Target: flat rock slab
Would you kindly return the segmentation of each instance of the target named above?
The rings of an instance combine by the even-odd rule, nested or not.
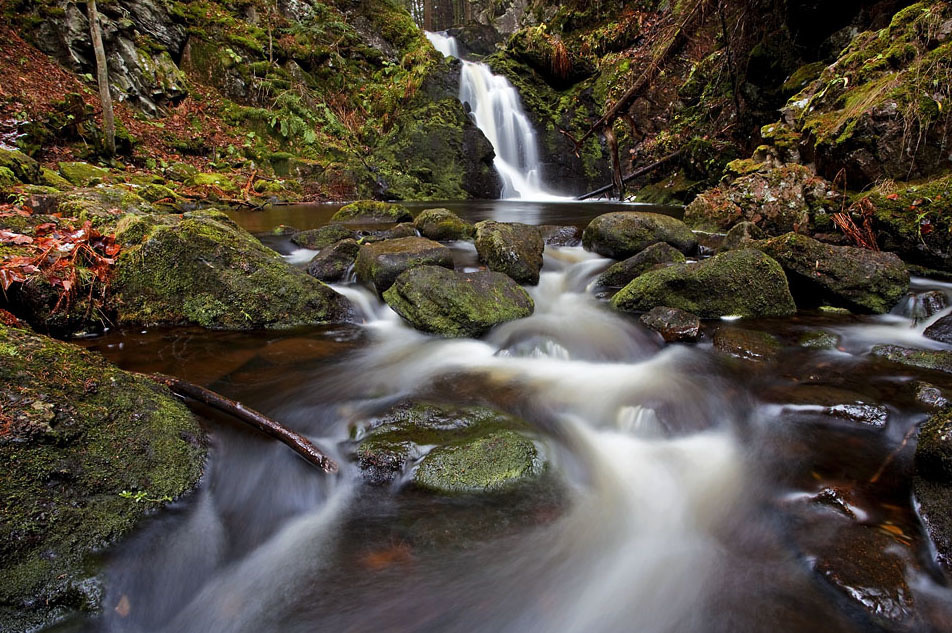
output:
[[[390,307],[418,330],[450,337],[478,336],[500,323],[530,316],[534,309],[534,303],[526,291],[509,277],[501,273],[486,271],[465,274],[434,266],[424,266],[408,270],[399,276],[391,288],[384,292],[383,297]]]
[[[454,265],[452,250],[437,242],[421,237],[404,237],[396,239],[381,241],[362,245],[356,260],[355,269],[358,280],[373,287],[380,295],[387,290],[401,273],[414,267],[434,265],[452,269]]]
[[[664,242],[686,254],[693,252],[697,248],[698,242],[692,231],[681,221],[666,215],[641,212],[614,212],[599,216],[592,220],[583,232],[583,244],[586,249],[612,259],[626,259],[659,242]]]
[[[476,225],[476,237],[475,244],[480,260],[486,263],[491,270],[505,274],[520,284],[534,285],[538,283],[543,261],[544,242],[541,233],[537,227],[519,223],[504,223],[484,220]]]
[[[735,328],[721,328],[714,334],[714,347],[720,351],[741,359],[759,362],[767,362],[775,360],[781,349],[781,344],[773,335],[764,332]]]

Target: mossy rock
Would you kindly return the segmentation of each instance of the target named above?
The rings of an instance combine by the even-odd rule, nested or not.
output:
[[[59,172],[62,177],[73,185],[79,187],[87,187],[99,184],[105,181],[109,175],[109,170],[102,168],[83,162],[60,162],[58,165]]]
[[[859,312],[887,313],[904,297],[909,288],[909,272],[897,255],[858,248],[825,244],[803,235],[789,233],[782,236],[757,243],[756,247],[780,263],[789,278],[793,294],[805,308],[826,301]]]
[[[164,388],[141,376],[118,370],[98,355],[32,333],[0,325],[0,407],[9,421],[0,437],[0,456],[5,468],[0,484],[0,613],[6,631],[34,630],[75,610],[92,612],[99,609],[102,592],[96,579],[100,559],[94,556],[132,530],[143,516],[193,488],[201,475],[205,451],[202,431],[196,418]]]
[[[187,182],[192,180],[199,173],[198,169],[186,163],[176,162],[165,169],[165,174],[172,180],[179,182]]]
[[[85,189],[74,188],[56,195],[56,210],[65,217],[75,218],[81,222],[88,220],[96,227],[114,224],[120,213],[149,214],[156,212],[155,207],[134,192],[122,186],[103,186]]]
[[[150,184],[138,190],[138,195],[148,202],[153,203],[163,201],[166,203],[173,204],[181,200],[181,197],[170,188],[160,184]]]
[[[41,166],[34,160],[22,152],[15,150],[0,149],[0,166],[9,169],[17,180],[29,184],[40,184]]]
[[[323,227],[296,232],[292,235],[291,240],[293,243],[304,248],[315,250],[321,250],[335,243],[345,239],[352,239],[356,237],[356,233],[352,230],[345,227],[339,224],[330,224]]]
[[[534,303],[526,291],[505,274],[488,271],[482,271],[466,274],[435,266],[423,266],[406,271],[398,277],[392,287],[382,295],[387,304],[416,329],[448,337],[477,337],[500,323],[530,316],[534,309]]]
[[[311,259],[306,269],[308,274],[322,281],[329,282],[338,282],[344,280],[354,264],[360,249],[359,245],[355,239],[345,239],[326,247]]]
[[[0,190],[5,190],[16,186],[22,184],[16,177],[10,168],[0,166]]]
[[[830,332],[822,330],[813,330],[803,333],[798,339],[798,345],[803,348],[821,350],[829,350],[836,349],[840,344],[840,337]]]
[[[921,427],[915,455],[916,470],[917,474],[930,479],[952,485],[952,410],[947,410],[934,415]]]
[[[424,457],[414,473],[413,481],[418,487],[444,494],[467,494],[501,491],[539,475],[543,469],[538,450],[532,441],[511,431],[500,431],[462,444],[435,448]]]
[[[70,189],[74,186],[58,173],[42,167],[38,184],[51,187],[61,191],[65,191]]]
[[[904,365],[948,373],[952,373],[952,352],[937,350],[927,350],[911,348],[895,345],[877,345],[872,348],[871,354]]]
[[[614,259],[626,259],[635,255],[652,245],[661,242],[665,242],[685,254],[693,252],[697,247],[697,239],[688,227],[681,221],[669,216],[654,213],[636,212],[614,212],[599,216],[592,220],[583,232],[583,244],[586,249]]]
[[[409,269],[421,266],[440,266],[451,269],[455,266],[452,251],[447,247],[437,242],[421,237],[404,237],[365,244],[361,247],[355,263],[355,271],[359,281],[370,286],[380,295],[391,287],[399,275]]]
[[[127,227],[122,234],[122,239],[141,233],[141,242],[123,249],[118,259],[114,282],[119,323],[142,324],[193,324],[216,329],[245,329],[285,327],[340,321],[348,316],[349,308],[346,300],[322,283],[286,263],[280,256],[242,229],[221,218],[198,215],[170,222],[168,217],[154,216]]]
[[[331,218],[331,222],[363,224],[409,222],[413,220],[412,216],[406,208],[400,205],[368,200],[354,202],[344,206]]]
[[[605,288],[621,288],[648,271],[671,264],[686,262],[684,255],[678,250],[665,242],[661,242],[650,246],[632,257],[616,263],[611,266],[596,279],[596,287]]]
[[[736,225],[729,230],[718,250],[720,252],[749,247],[751,242],[765,239],[767,236],[762,229],[752,222],[744,221]]]
[[[476,233],[475,244],[480,261],[484,261],[491,270],[505,274],[520,284],[534,285],[538,283],[543,262],[543,253],[545,245],[540,231],[536,227],[520,223],[506,223],[491,221],[483,221],[476,225]]]
[[[414,225],[421,235],[433,240],[441,241],[472,240],[475,236],[476,230],[474,226],[447,209],[441,208],[423,210],[414,220]]]
[[[739,328],[722,327],[715,333],[713,341],[714,347],[720,351],[740,359],[757,362],[769,362],[775,360],[781,349],[781,345],[778,339],[769,333]]]
[[[197,173],[190,178],[190,183],[195,186],[204,187],[213,187],[229,193],[235,192],[239,189],[230,177],[217,173]]]
[[[952,409],[947,408],[931,416],[920,428],[915,456],[915,470],[914,489],[923,523],[936,549],[940,564],[948,571],[952,571]]]
[[[702,318],[716,318],[729,315],[748,317],[768,317],[792,315],[797,311],[783,270],[776,261],[756,250],[744,249],[726,252],[703,262],[676,264],[666,268],[645,273],[626,286],[613,297],[612,304],[616,309],[628,312],[644,312],[658,306],[675,307],[697,315]]]

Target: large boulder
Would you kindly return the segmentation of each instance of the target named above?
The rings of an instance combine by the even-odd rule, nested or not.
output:
[[[537,227],[519,223],[504,223],[492,221],[484,221],[476,224],[476,248],[480,259],[493,271],[504,273],[519,283],[533,285],[538,283],[543,261],[544,241]]]
[[[697,239],[689,228],[680,220],[661,214],[638,212],[614,212],[599,216],[592,220],[583,232],[583,244],[586,249],[614,259],[625,259],[635,255],[652,245],[661,242],[665,242],[683,253],[691,253],[697,248]]]
[[[319,228],[295,232],[291,237],[291,241],[295,244],[304,248],[315,250],[320,250],[332,245],[337,242],[347,239],[356,237],[356,232],[340,224],[330,224]]]
[[[451,249],[434,241],[421,237],[406,237],[365,244],[361,247],[354,267],[359,281],[371,286],[380,294],[387,290],[401,273],[413,267],[432,265],[453,269],[454,263]]]
[[[345,279],[348,272],[353,266],[361,248],[355,239],[345,239],[326,247],[311,259],[306,269],[308,274],[322,281],[329,282],[337,282]]]
[[[424,266],[405,271],[383,295],[388,305],[418,330],[450,337],[479,336],[497,324],[532,315],[534,303],[526,291],[506,275],[490,271],[482,271],[465,274],[434,266]]]
[[[909,276],[907,268],[896,255],[852,247],[825,244],[803,235],[790,233],[759,243],[758,247],[779,263],[787,274],[794,294],[804,303],[812,305],[819,302],[826,301],[860,312],[884,313],[892,309],[908,290]]]
[[[130,216],[121,223],[116,239],[127,244],[118,258],[114,284],[119,322],[141,324],[194,324],[217,329],[248,329],[322,323],[343,320],[349,313],[348,302],[324,284],[287,264],[281,257],[221,214],[195,214],[191,217],[163,216]]]
[[[626,286],[613,297],[612,303],[617,309],[628,312],[644,312],[658,306],[676,307],[704,318],[716,318],[727,315],[750,317],[786,316],[796,313],[796,308],[782,269],[776,261],[756,250],[743,249],[725,253],[701,262],[676,264],[666,268],[645,273]]]
[[[678,250],[666,243],[662,242],[650,246],[637,254],[611,266],[596,279],[596,286],[603,288],[619,288],[623,287],[641,275],[653,269],[676,263],[682,263],[686,261],[684,255]]]
[[[331,219],[331,222],[340,223],[367,224],[408,222],[413,220],[412,216],[406,208],[400,205],[368,200],[363,200],[346,205],[339,209]]]
[[[8,169],[15,178],[21,182],[29,184],[41,184],[41,166],[33,159],[22,152],[15,150],[9,150],[0,148],[0,167]]]
[[[120,371],[98,355],[27,331],[0,325],[0,460],[4,465],[0,484],[0,621],[5,632],[36,630],[76,610],[94,612],[100,608],[102,587],[94,578],[99,571],[100,551],[131,531],[148,514],[193,488],[201,474],[205,451],[203,435],[198,419],[164,388],[140,375]]]
[[[476,229],[472,224],[464,220],[448,209],[440,208],[426,209],[415,218],[414,225],[421,235],[430,239],[440,241],[471,240],[475,237]]]
[[[58,165],[60,175],[69,182],[78,187],[87,187],[97,185],[101,183],[108,178],[110,170],[83,162],[60,162]]]

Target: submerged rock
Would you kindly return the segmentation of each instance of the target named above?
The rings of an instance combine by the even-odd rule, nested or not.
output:
[[[532,299],[524,289],[506,275],[490,271],[482,271],[465,274],[435,266],[423,266],[405,271],[383,295],[387,304],[415,328],[426,332],[452,337],[479,336],[494,326],[507,321],[530,316],[535,308]]]
[[[332,245],[339,241],[356,237],[356,232],[339,224],[330,224],[323,227],[296,232],[292,235],[291,240],[293,243],[304,248],[315,250],[320,250]]]
[[[472,240],[475,236],[476,230],[475,226],[464,220],[448,209],[440,208],[423,210],[414,221],[414,225],[421,235],[432,240],[441,241]]]
[[[585,248],[604,256],[616,259],[626,259],[659,242],[665,242],[685,254],[693,252],[697,247],[697,239],[688,227],[681,221],[665,215],[641,212],[614,212],[599,216],[592,220],[583,232],[583,244]]]
[[[929,383],[919,381],[916,385],[916,392],[915,394],[917,402],[933,410],[940,410],[952,404],[940,388]]]
[[[702,318],[716,318],[727,315],[750,317],[786,316],[797,312],[782,269],[776,262],[759,251],[744,249],[725,253],[701,262],[676,264],[666,268],[645,273],[626,286],[613,297],[612,303],[617,309],[628,312],[643,312],[658,306],[675,307],[695,314]]]
[[[872,354],[904,365],[950,373],[952,373],[952,352],[909,348],[896,345],[877,345],[872,348]]]
[[[538,283],[543,261],[544,244],[540,231],[536,227],[519,223],[504,223],[492,221],[484,221],[477,224],[475,245],[481,261],[485,262],[490,269],[507,275],[520,284],[534,285]]]
[[[421,237],[405,237],[366,244],[360,247],[355,266],[355,270],[358,280],[373,287],[379,295],[392,286],[397,277],[406,270],[420,266],[441,266],[452,270],[454,263],[451,249],[437,242]]]
[[[769,333],[737,328],[721,328],[715,333],[713,341],[715,348],[723,352],[741,359],[762,362],[774,361],[781,351],[781,345],[778,339]]]
[[[595,286],[602,288],[621,288],[648,271],[670,264],[686,262],[686,259],[682,253],[667,243],[661,242],[652,245],[635,255],[612,265],[596,279]]]
[[[780,263],[789,278],[793,292],[803,303],[813,305],[824,300],[843,305],[851,310],[863,312],[884,313],[892,309],[908,290],[909,274],[905,265],[896,255],[859,248],[826,244],[802,235],[790,233],[759,243],[757,247]]]
[[[355,202],[344,206],[332,217],[331,222],[365,224],[412,222],[413,218],[409,211],[401,205],[365,200]]]
[[[838,347],[840,343],[840,336],[823,330],[813,330],[803,333],[798,340],[798,345],[804,348],[821,350],[834,349]]]
[[[652,309],[641,317],[641,322],[647,327],[660,333],[666,342],[695,342],[700,336],[700,319],[695,315],[679,309],[660,306]]]
[[[119,322],[141,324],[194,324],[217,329],[248,329],[322,323],[343,320],[349,313],[349,302],[324,284],[287,264],[280,256],[223,216],[204,213],[180,218],[176,216],[133,216],[122,222],[116,238],[127,244],[118,258],[114,284]]]
[[[0,407],[5,421],[0,439],[0,460],[4,465],[0,485],[0,619],[6,631],[36,630],[74,610],[98,611],[102,594],[92,556],[131,531],[145,515],[193,488],[201,474],[205,450],[202,430],[196,418],[167,390],[142,376],[120,371],[96,354],[28,332],[0,325]]]
[[[360,250],[357,240],[346,239],[335,243],[323,249],[311,259],[306,269],[308,274],[322,281],[329,282],[337,282],[345,279],[347,273],[353,266]]]

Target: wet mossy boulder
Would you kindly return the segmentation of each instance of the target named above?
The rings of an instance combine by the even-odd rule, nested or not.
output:
[[[413,467],[411,480],[416,487],[439,494],[449,495],[487,493],[507,490],[538,477],[545,468],[543,455],[529,434],[529,427],[524,421],[484,406],[461,406],[424,402],[402,403],[371,422],[369,431],[357,448],[357,460],[366,480],[374,485],[392,482]]]
[[[794,294],[803,306],[812,306],[827,301],[857,312],[885,313],[892,309],[907,292],[909,285],[909,273],[904,263],[894,254],[853,247],[825,244],[803,235],[790,233],[758,243],[757,247],[778,262],[787,274]]]
[[[729,315],[748,317],[768,317],[792,315],[797,311],[783,271],[776,261],[756,250],[743,249],[724,253],[702,262],[675,264],[666,268],[647,272],[627,285],[612,298],[614,308],[627,312],[644,312],[658,306],[675,307],[697,315],[702,318],[716,318]]]
[[[952,572],[952,409],[946,408],[931,417],[920,429],[915,456],[916,475],[914,481],[915,496],[919,504],[919,512],[928,533],[936,549],[938,561],[948,572]]]
[[[291,241],[295,244],[304,248],[315,250],[320,250],[342,240],[355,238],[356,234],[354,230],[349,229],[342,225],[338,224],[330,224],[319,228],[295,232],[291,237]]]
[[[897,345],[875,345],[871,351],[872,355],[886,359],[904,365],[948,373],[952,373],[952,352],[941,350],[928,350],[905,347]]]
[[[9,150],[0,148],[0,166],[9,170],[16,179],[23,183],[30,184],[42,184],[40,179],[41,175],[41,166],[33,159],[21,151],[15,150]]]
[[[454,265],[452,251],[447,247],[437,242],[421,237],[404,237],[365,244],[361,246],[356,260],[355,271],[359,281],[374,288],[378,294],[384,293],[404,271],[415,267],[433,265],[452,269]]]
[[[329,282],[338,282],[344,280],[354,264],[361,247],[354,239],[345,239],[326,247],[311,259],[306,269],[308,274],[322,281]]]
[[[656,243],[664,242],[686,254],[693,252],[697,247],[698,242],[691,230],[681,221],[666,215],[642,212],[614,212],[599,216],[592,220],[583,232],[583,244],[586,249],[613,259],[626,259],[635,255]]]
[[[678,250],[665,242],[661,242],[650,246],[637,254],[611,266],[596,279],[596,286],[603,288],[621,288],[643,274],[653,269],[676,263],[682,263],[686,261],[684,255]]]
[[[422,331],[448,337],[477,337],[500,323],[531,316],[535,305],[527,292],[507,275],[490,271],[480,271],[466,274],[435,266],[423,266],[406,271],[398,277],[392,287],[383,294],[386,303],[415,328]]]
[[[347,301],[324,284],[286,263],[281,257],[224,216],[204,213],[181,218],[174,216],[145,216],[132,221],[117,237],[129,245],[120,252],[113,281],[119,324],[193,324],[216,329],[245,329],[284,327],[344,320],[350,311]]]
[[[210,172],[208,173],[198,173],[190,178],[189,183],[194,186],[218,189],[229,193],[238,191],[238,187],[231,178],[223,174]]]
[[[401,205],[369,200],[363,200],[346,205],[336,212],[330,222],[341,223],[366,224],[410,222],[414,219],[408,210]]]
[[[83,162],[60,162],[58,165],[60,175],[66,180],[75,186],[80,187],[87,187],[96,185],[105,181],[109,175],[109,170],[102,168]]]
[[[0,190],[6,190],[15,186],[22,184],[10,169],[0,166]]]
[[[745,221],[737,224],[730,229],[726,235],[721,245],[718,249],[719,252],[749,247],[751,242],[768,238],[762,229],[752,222]]]
[[[432,240],[441,241],[472,240],[476,232],[475,226],[464,220],[448,209],[440,208],[423,210],[414,221],[414,225],[421,235]]]
[[[519,223],[507,223],[491,221],[485,221],[477,223],[475,244],[480,261],[486,263],[490,270],[506,274],[520,284],[534,285],[538,283],[543,261],[543,253],[545,245],[540,232],[537,227]]]
[[[193,488],[202,473],[205,451],[203,435],[197,419],[163,387],[141,376],[121,371],[96,354],[26,331],[0,325],[0,409],[4,423],[0,432],[0,459],[4,465],[0,485],[0,617],[4,631],[35,630],[74,611],[97,612],[103,594],[98,578],[98,553],[132,530],[143,516]]]

